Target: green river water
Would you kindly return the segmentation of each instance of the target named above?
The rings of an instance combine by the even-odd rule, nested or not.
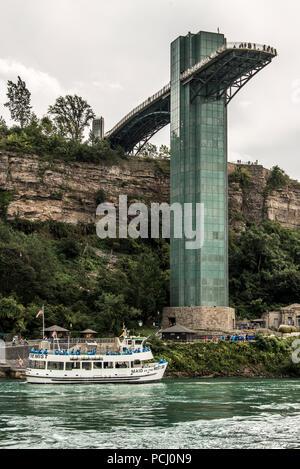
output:
[[[137,449],[148,448],[152,449],[253,448],[300,448],[300,379],[265,379],[167,380],[154,384],[132,385],[30,385],[22,381],[0,379],[0,448],[108,448]]]

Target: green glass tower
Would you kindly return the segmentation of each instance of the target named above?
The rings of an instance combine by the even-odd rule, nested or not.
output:
[[[186,243],[190,241],[184,237],[178,239],[178,216],[176,224],[176,234],[171,222],[170,297],[170,307],[163,308],[162,327],[177,323],[195,330],[232,330],[235,326],[235,310],[229,307],[228,280],[228,198],[227,175],[227,106],[239,91],[277,56],[277,50],[265,44],[242,42],[228,43],[222,33],[201,32],[177,38],[171,45],[171,82],[125,116],[107,135],[113,146],[121,145],[128,151],[140,150],[147,141],[167,123],[171,122],[171,204],[175,204],[185,212],[185,203],[193,207],[193,231],[197,224],[196,214],[203,221],[204,242],[193,249],[189,249]],[[196,205],[200,203],[204,213],[204,217],[196,213]],[[182,221],[182,232],[185,233],[185,217]]]
[[[204,243],[202,249],[186,250],[185,239],[174,239],[171,235],[171,307],[206,306],[228,306],[228,259],[227,160],[227,109],[225,99],[208,98],[195,94],[195,80],[185,84],[180,77],[181,73],[190,68],[221,47],[225,42],[224,35],[204,32],[177,38],[171,45],[171,202],[188,203],[202,203],[204,210]]]

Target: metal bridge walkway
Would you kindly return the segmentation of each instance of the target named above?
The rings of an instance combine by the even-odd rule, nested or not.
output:
[[[191,101],[198,96],[202,96],[209,100],[225,99],[226,106],[242,87],[277,56],[277,50],[269,46],[249,43],[234,42],[225,44],[210,55],[192,67],[182,72],[180,78],[183,84],[193,81]],[[121,146],[128,152],[134,151],[138,152],[153,135],[165,126],[170,123],[170,106],[171,82],[159,91],[135,108],[111,129],[104,136],[110,140],[112,147]]]

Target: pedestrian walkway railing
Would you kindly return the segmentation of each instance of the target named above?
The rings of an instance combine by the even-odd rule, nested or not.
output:
[[[277,50],[270,46],[247,42],[230,42],[225,44],[216,50],[193,66],[181,73],[180,80],[184,81],[190,78],[201,69],[208,64],[227,51],[234,50],[241,50],[261,52],[274,56],[277,56]],[[149,107],[149,106],[155,102],[163,99],[170,95],[171,84],[170,82],[160,90],[151,96],[131,111],[120,120],[110,131],[106,132],[105,137],[109,138],[128,121],[133,117]]]

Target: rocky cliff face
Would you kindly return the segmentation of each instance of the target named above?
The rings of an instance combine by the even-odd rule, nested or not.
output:
[[[228,165],[228,173],[231,174],[235,172],[237,167],[245,169],[250,174],[250,183],[244,188],[242,184],[233,182],[229,183],[229,225],[236,231],[240,231],[244,229],[247,222],[253,222],[258,224],[266,220],[278,221],[287,228],[296,229],[300,227],[300,184],[295,181],[290,181],[290,185],[274,190],[268,195],[265,193],[268,179],[271,172],[260,165],[237,165],[230,163]]]
[[[169,185],[168,162],[166,162],[166,168],[162,165],[137,160],[125,161],[118,166],[96,165],[85,163],[75,163],[49,162],[41,160],[38,156],[23,156],[1,151],[0,156],[0,191],[9,191],[11,198],[7,210],[8,220],[17,216],[34,221],[46,221],[50,219],[55,221],[76,224],[80,223],[89,224],[95,221],[96,208],[99,202],[112,202],[117,204],[118,196],[123,194],[128,196],[128,203],[137,200],[146,201],[168,201],[169,195]]]
[[[119,166],[111,166],[107,164],[96,165],[87,163],[69,163],[44,161],[37,156],[26,156],[0,151],[0,191],[9,191],[10,199],[7,209],[7,218],[21,217],[34,221],[52,220],[74,224],[80,223],[87,224],[94,223],[97,204],[102,201],[117,203],[119,195],[127,194],[129,203],[135,200],[147,202],[169,202],[169,162],[133,160],[123,161]],[[251,177],[247,188],[236,182],[229,183],[229,217],[231,227],[237,232],[243,230],[248,220],[258,224],[265,220],[277,220],[284,226],[295,229],[300,227],[300,187],[288,186],[274,191],[266,197],[265,192],[269,171],[259,165],[243,165]],[[228,167],[229,175],[236,170],[236,165],[229,163]]]

